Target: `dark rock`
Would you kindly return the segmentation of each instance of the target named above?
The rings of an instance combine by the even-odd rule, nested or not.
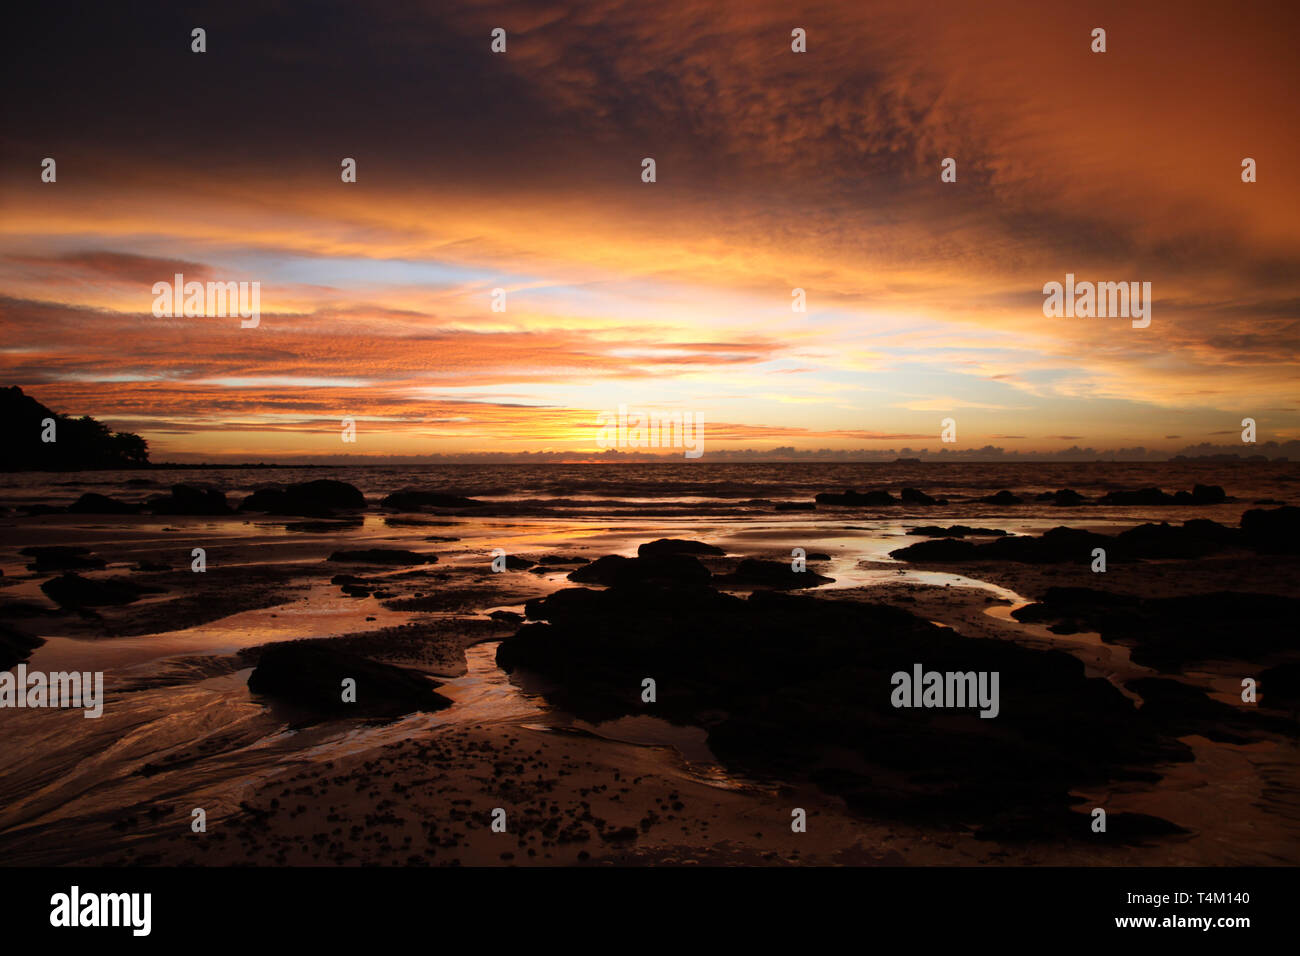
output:
[[[408,489],[389,494],[381,502],[382,507],[400,511],[418,511],[425,507],[445,509],[454,509],[482,507],[485,502],[461,496],[435,492]]]
[[[27,565],[28,569],[40,573],[69,570],[100,569],[106,567],[106,562],[97,556],[93,556],[88,548],[73,546],[32,546],[21,549],[20,554],[34,558],[33,562]]]
[[[1206,519],[1194,519],[1179,526],[1172,526],[1167,523],[1147,523],[1125,531],[1114,537],[1116,554],[1137,558],[1186,558],[1201,557],[1237,546],[1241,540],[1235,530]]]
[[[713,580],[715,585],[726,588],[748,588],[755,587],[787,590],[816,587],[826,583],[833,583],[834,579],[806,570],[799,572],[794,571],[789,562],[752,559],[741,560],[735,571],[727,575],[715,576]]]
[[[1239,547],[1243,540],[1235,530],[1204,519],[1193,519],[1180,526],[1145,524],[1111,536],[1065,527],[1052,528],[1040,536],[1005,536],[983,545],[956,541],[952,547],[942,547],[940,541],[926,541],[892,551],[890,556],[911,562],[982,561],[1008,560],[1029,563],[1089,563],[1094,549],[1103,548],[1112,562],[1181,557],[1198,557]],[[912,529],[914,534],[949,534],[961,530],[967,533],[988,533],[989,529],[969,529],[956,525],[951,529],[932,527]]]
[[[353,519],[310,521],[288,522],[283,526],[287,532],[301,533],[324,534],[344,532],[361,528],[364,524],[364,518],[359,516]]]
[[[512,571],[528,570],[534,566],[535,562],[523,557],[511,554],[506,554],[504,561],[506,569]]]
[[[1144,506],[1189,505],[1209,505],[1223,503],[1229,500],[1222,487],[1196,484],[1190,493],[1183,491],[1170,495],[1155,487],[1136,490],[1122,490],[1109,492],[1097,502],[1104,505]]]
[[[672,554],[681,554],[723,556],[726,552],[722,549],[702,542],[679,539],[659,539],[654,541],[641,544],[638,549],[638,557],[654,557]]]
[[[225,493],[216,489],[208,489],[182,484],[172,486],[170,496],[151,496],[145,504],[146,509],[157,515],[175,515],[218,516],[234,514],[233,509],[227,504]]]
[[[570,564],[586,564],[590,563],[589,559],[579,556],[548,555],[539,559],[539,563],[551,565]]]
[[[914,488],[907,487],[902,489],[901,496],[902,503],[926,506],[931,506],[937,503],[936,499]]]
[[[1146,719],[1158,722],[1166,733],[1177,736],[1197,734],[1219,742],[1239,744],[1248,742],[1248,737],[1242,735],[1259,728],[1285,730],[1290,724],[1264,716],[1255,708],[1234,707],[1212,699],[1202,689],[1172,679],[1151,677],[1128,681],[1126,687],[1143,698],[1142,715]]]
[[[1003,506],[1019,505],[1023,503],[1022,499],[1012,493],[1008,490],[1002,490],[995,494],[977,499],[982,503]]]
[[[435,692],[439,684],[414,671],[374,661],[315,642],[293,641],[265,646],[248,681],[249,691],[281,699],[323,715],[336,716],[394,717],[417,711],[436,711],[450,706],[451,701]],[[345,703],[342,699],[344,679],[356,680],[356,703]]]
[[[711,578],[710,572],[692,555],[670,554],[653,557],[629,558],[617,555],[604,556],[569,573],[568,579],[577,583],[593,583],[609,586],[656,582],[675,584],[706,584]]]
[[[1079,505],[1085,502],[1085,497],[1072,489],[1061,489],[1053,493],[1048,493],[1046,500],[1051,500],[1056,506],[1074,506]],[[1041,495],[1039,500],[1044,500]]]
[[[7,670],[28,659],[33,650],[45,643],[44,639],[21,630],[5,622],[0,622],[0,670]]]
[[[1066,839],[1090,843],[1095,846],[1140,844],[1154,839],[1185,835],[1192,832],[1165,819],[1145,814],[1115,811],[1107,813],[1105,833],[1093,833],[1091,813],[1060,810],[1044,813],[1029,813],[1014,810],[999,814],[990,822],[979,827],[975,834],[975,839],[1010,844]]]
[[[130,604],[147,594],[163,593],[165,589],[139,585],[126,578],[112,577],[101,580],[88,579],[72,573],[66,573],[62,576],[49,579],[41,584],[41,590],[52,600],[64,608],[75,609],[105,606],[116,606]]]
[[[363,510],[366,506],[365,498],[361,491],[349,483],[330,479],[318,479],[281,488],[277,487],[259,489],[244,499],[240,506],[242,512],[257,512],[278,515],[325,517],[340,511],[352,511]]]
[[[1248,545],[1261,553],[1274,554],[1300,554],[1300,507],[1286,506],[1270,510],[1256,509],[1245,511],[1240,522],[1241,533]]]
[[[504,610],[495,610],[490,613],[489,618],[509,624],[521,624],[525,620],[524,616],[516,612]]]
[[[1294,711],[1300,706],[1300,661],[1291,661],[1271,667],[1261,672],[1258,679],[1258,690],[1260,706],[1287,709]]]
[[[1195,484],[1192,493],[1193,503],[1199,505],[1223,503],[1227,501],[1226,493],[1222,487],[1215,485],[1209,485]]]
[[[816,504],[847,506],[874,507],[898,505],[899,501],[886,491],[874,491],[860,494],[849,488],[843,494],[827,493],[820,493],[815,496]]]
[[[166,572],[172,570],[172,566],[162,562],[150,561],[141,561],[132,566],[131,570],[139,572]]]
[[[1203,660],[1256,661],[1292,651],[1295,620],[1300,619],[1300,598],[1235,592],[1211,592],[1172,597],[1145,599],[1132,595],[1089,588],[1049,587],[1040,602],[1012,613],[1017,619],[1026,621],[1069,620],[1081,622],[1088,630],[1097,631],[1106,643],[1121,643],[1131,647],[1131,658],[1135,663],[1166,672],[1181,672],[1189,663]]]
[[[1020,807],[1030,817],[1069,808],[1070,790],[1131,777],[1160,762],[1191,759],[1185,743],[1161,737],[1120,692],[1103,679],[1087,678],[1082,661],[1062,652],[1033,650],[1005,641],[967,637],[891,607],[757,590],[746,601],[706,586],[614,585],[605,590],[567,589],[526,604],[528,622],[498,646],[497,662],[508,671],[522,669],[545,677],[556,685],[547,700],[584,720],[596,721],[649,712],[667,721],[704,727],[709,748],[729,767],[791,780],[812,775],[856,809],[933,820],[950,820],[954,812],[973,825]],[[916,662],[939,672],[996,671],[1000,674],[1000,714],[983,720],[975,710],[933,710],[893,707],[891,674],[910,671]],[[659,699],[651,706],[640,701],[641,680],[655,677]]]
[[[910,529],[907,534],[929,537],[941,538],[984,537],[1001,537],[1009,534],[1005,530],[974,527],[962,525],[955,525],[947,528],[936,526],[924,526]]]
[[[139,505],[122,502],[98,493],[85,493],[67,508],[68,513],[81,514],[121,515],[138,513],[140,509]]]
[[[1105,505],[1144,506],[1161,506],[1174,504],[1174,497],[1165,493],[1160,488],[1152,487],[1133,491],[1111,491],[1098,500],[1099,504]]]
[[[423,554],[401,549],[391,549],[373,548],[369,549],[336,551],[329,556],[328,561],[365,564],[404,565],[423,564],[432,564],[438,561],[437,555]]]
[[[948,538],[943,539],[924,541],[889,552],[892,558],[918,563],[945,562],[963,562],[983,559],[982,553],[973,542]]]

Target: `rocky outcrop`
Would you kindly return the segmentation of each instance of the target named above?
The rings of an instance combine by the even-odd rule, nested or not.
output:
[[[68,513],[75,514],[118,515],[137,514],[141,509],[140,505],[120,501],[98,493],[85,493],[67,508]]]
[[[1223,487],[1196,484],[1191,492],[1179,491],[1172,495],[1166,493],[1157,487],[1134,490],[1119,490],[1110,492],[1098,500],[1099,505],[1147,506],[1185,506],[1192,505],[1196,506],[1218,504],[1229,501]]]
[[[715,576],[712,581],[716,586],[726,588],[761,588],[787,590],[816,587],[828,583],[833,583],[834,579],[806,570],[799,572],[794,571],[790,562],[753,559],[746,559],[741,561],[735,570],[730,574]],[[810,560],[816,559],[809,555]]]
[[[244,499],[239,510],[279,515],[314,517],[327,517],[339,512],[363,510],[366,506],[365,498],[361,491],[349,483],[330,479],[321,479],[286,486],[260,489]]]
[[[163,593],[165,589],[140,585],[122,577],[112,577],[104,579],[88,579],[74,573],[66,573],[61,576],[49,579],[41,584],[41,590],[52,600],[64,608],[73,609],[126,605],[134,602],[146,594]]]
[[[1152,598],[1082,587],[1049,587],[1040,601],[1012,612],[1016,619],[1031,623],[1065,622],[1075,631],[1097,631],[1104,642],[1129,645],[1133,662],[1167,672],[1178,672],[1192,662],[1206,660],[1268,661],[1272,656],[1295,653],[1294,622],[1300,619],[1300,598],[1235,592],[1214,592],[1172,597]]]
[[[899,504],[899,500],[895,498],[887,491],[873,491],[861,494],[851,489],[847,489],[842,494],[830,493],[820,493],[815,496],[816,504],[823,505],[869,507],[891,506]]]
[[[325,643],[295,641],[269,645],[262,648],[256,666],[248,680],[249,691],[285,701],[322,716],[395,717],[418,711],[436,711],[450,706],[450,701],[434,691],[440,685],[415,671],[369,660],[358,655],[331,648]],[[344,701],[344,683],[347,679],[355,682],[355,702]]]
[[[170,496],[159,495],[150,497],[145,504],[145,509],[157,515],[223,516],[234,514],[233,510],[227,502],[225,493],[217,489],[178,484],[172,486]]]
[[[1049,502],[1057,506],[1075,506],[1083,504],[1087,499],[1082,495],[1071,489],[1063,489],[1053,492],[1045,492],[1036,496],[1036,501]]]
[[[617,555],[604,556],[569,573],[567,578],[576,583],[591,583],[609,586],[657,583],[673,585],[706,585],[712,575],[693,555],[669,554],[654,557],[629,558]]]
[[[406,565],[431,564],[438,562],[438,556],[431,554],[424,554],[402,549],[393,549],[374,548],[370,549],[344,550],[333,552],[327,560],[334,562],[361,564]]]
[[[711,556],[722,556],[726,553],[723,549],[702,542],[680,539],[659,539],[654,541],[641,544],[638,548],[638,557],[654,557],[672,554],[702,555]]]
[[[92,554],[89,548],[75,546],[31,546],[20,549],[20,554],[33,558],[32,562],[27,565],[28,569],[40,573],[74,570],[96,570],[106,567],[106,561]]]
[[[1004,489],[993,495],[982,497],[978,499],[981,503],[999,506],[1011,506],[1023,504],[1023,499],[1017,496],[1008,490]]]
[[[910,529],[907,534],[936,538],[990,537],[1002,537],[1008,534],[1005,530],[974,527],[962,525],[954,525],[949,527],[933,526],[923,526]]]
[[[28,659],[33,650],[45,643],[44,639],[21,630],[7,623],[0,622],[0,670],[6,670]]]
[[[1254,509],[1244,512],[1240,522],[1240,530],[1246,544],[1261,553],[1272,554],[1300,554],[1300,507],[1286,506],[1275,509]]]
[[[1192,519],[1179,526],[1166,523],[1141,525],[1113,536],[1064,527],[1053,528],[1040,536],[1006,536],[985,544],[956,540],[938,540],[922,542],[890,552],[892,557],[918,563],[993,561],[1003,560],[1030,563],[1087,563],[1093,560],[1093,549],[1104,548],[1109,562],[1155,559],[1199,557],[1249,545],[1247,539],[1235,529],[1204,519]],[[946,530],[922,528],[911,533]]]
[[[817,782],[856,808],[933,820],[950,819],[955,812],[969,825],[995,821],[1016,811],[1057,820],[1051,835],[1090,838],[1087,816],[1069,813],[1070,790],[1132,775],[1156,762],[1189,758],[1187,745],[1160,736],[1128,699],[1105,680],[1087,678],[1082,661],[1061,652],[1032,650],[1004,641],[968,638],[895,608],[756,590],[747,600],[700,585],[633,584],[598,591],[572,588],[527,603],[528,622],[498,647],[498,664],[544,675],[557,686],[547,696],[558,706],[591,722],[644,713],[706,729],[710,749],[724,762],[743,771]],[[973,709],[929,710],[894,706],[892,674],[912,671],[916,663],[939,672],[997,671],[1000,676],[1000,711],[996,719],[984,719]],[[640,698],[645,677],[655,679],[657,700],[649,705]]]

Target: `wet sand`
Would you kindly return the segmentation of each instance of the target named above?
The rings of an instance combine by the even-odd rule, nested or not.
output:
[[[1004,845],[976,837],[967,822],[921,827],[848,809],[843,800],[805,782],[749,776],[720,765],[698,732],[654,721],[587,724],[549,704],[544,682],[502,674],[491,657],[496,642],[513,634],[525,603],[567,586],[572,563],[493,573],[492,548],[537,562],[548,556],[636,555],[637,545],[662,536],[708,541],[728,554],[701,560],[716,575],[731,574],[745,557],[789,562],[794,546],[819,555],[808,567],[835,580],[808,593],[898,607],[964,634],[1068,651],[1118,688],[1152,671],[1133,664],[1125,647],[1086,633],[1063,635],[1009,613],[1058,585],[1126,590],[1125,570],[1002,562],[917,566],[889,559],[889,551],[923,539],[905,534],[918,520],[799,513],[775,519],[696,518],[679,524],[645,516],[613,520],[446,517],[398,520],[368,513],[360,524],[291,528],[302,519],[66,516],[11,517],[0,523],[0,589],[9,621],[47,639],[27,661],[31,669],[103,669],[110,692],[104,719],[89,721],[78,712],[0,711],[0,730],[16,744],[0,755],[0,852],[9,863],[378,864],[400,865],[1073,863],[1111,865],[1300,862],[1296,740],[1267,734],[1238,745],[1187,735],[1195,760],[1158,768],[1157,779],[1077,795],[1082,812],[1091,803],[1170,819],[1192,833],[1106,847],[1051,840]],[[246,681],[262,644],[306,637],[443,679],[452,707],[391,722],[328,721],[297,729],[293,709],[249,693]],[[55,609],[17,551],[36,542],[84,546],[108,563],[85,577],[125,576],[161,591],[129,604],[77,612]],[[1143,564],[1140,588],[1149,595],[1194,593],[1207,587],[1293,595],[1298,559],[1239,555]],[[438,555],[434,564],[398,567],[327,560],[336,550],[403,549]],[[1207,662],[1181,677],[1231,701],[1233,669]],[[1059,522],[1056,515],[1019,522],[1015,530],[1041,531]],[[191,548],[206,548],[207,571],[189,571]],[[791,833],[791,809],[807,810],[807,833]],[[207,833],[190,832],[192,808],[207,811]],[[496,807],[506,810],[506,833],[490,829]],[[162,563],[172,570],[132,571]]]

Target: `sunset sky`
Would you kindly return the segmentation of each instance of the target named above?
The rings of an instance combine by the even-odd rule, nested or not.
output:
[[[990,444],[1019,451],[1236,442],[1243,416],[1257,419],[1260,441],[1300,439],[1300,147],[1295,3],[865,2],[683,2],[293,4],[49,5],[5,32],[6,90],[0,141],[0,378],[62,412],[91,415],[149,439],[155,460],[596,449],[597,414],[621,405],[701,415],[709,448],[939,449],[940,419],[956,418],[959,448]],[[1069,273],[1082,280],[1151,282],[1154,307],[1149,329],[1120,318],[1044,318],[1042,286]],[[154,318],[152,286],[180,272],[188,279],[261,283],[261,325],[242,329],[237,317]],[[358,443],[340,444],[341,418],[357,420]],[[207,29],[207,53],[190,52],[192,27]],[[1107,29],[1107,53],[1090,52],[1092,28]],[[357,159],[357,183],[340,182],[342,158]],[[1241,182],[1242,158],[1258,161],[1258,183]],[[957,159],[957,183],[939,181],[943,158]],[[490,52],[492,28],[507,30],[507,53]],[[790,51],[793,28],[807,30],[807,54]],[[642,158],[656,159],[657,183],[641,182]],[[792,288],[806,289],[807,313],[791,312]],[[57,183],[41,182],[43,158],[57,160]],[[507,289],[507,312],[490,311],[496,287]]]

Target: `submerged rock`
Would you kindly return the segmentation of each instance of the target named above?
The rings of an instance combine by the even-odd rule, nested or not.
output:
[[[329,556],[328,561],[350,563],[396,565],[431,564],[438,562],[438,556],[431,554],[424,554],[402,549],[393,549],[374,548],[370,549],[348,550],[336,551]]]
[[[954,525],[948,528],[937,526],[923,526],[910,529],[907,534],[938,538],[987,537],[1001,537],[1009,534],[1005,530],[974,527],[962,525]]]
[[[1223,503],[1229,500],[1223,488],[1218,486],[1196,484],[1191,492],[1179,491],[1172,495],[1166,493],[1156,486],[1137,490],[1120,490],[1109,492],[1097,501],[1102,505],[1119,505],[1132,506],[1207,505]]]
[[[454,509],[482,507],[486,502],[461,496],[435,492],[407,489],[387,495],[381,502],[382,507],[402,511],[418,511],[425,507]]]
[[[47,573],[53,571],[78,570],[96,570],[106,567],[107,562],[101,558],[94,556],[88,548],[76,546],[32,546],[20,549],[20,554],[34,558],[34,561],[27,565],[28,569],[40,573]]]
[[[923,506],[930,506],[948,503],[943,499],[936,499],[914,488],[907,487],[902,489],[901,496],[901,500],[903,504],[911,504]]]
[[[284,527],[287,532],[318,534],[332,534],[355,530],[364,527],[364,518],[358,516],[348,519],[286,522]]]
[[[887,491],[873,491],[862,494],[848,488],[843,494],[827,493],[819,493],[814,497],[817,504],[845,506],[866,506],[870,507],[891,506],[899,504],[899,500],[895,498]]]
[[[131,567],[131,570],[138,572],[166,572],[172,570],[172,566],[163,562],[143,560]]]

